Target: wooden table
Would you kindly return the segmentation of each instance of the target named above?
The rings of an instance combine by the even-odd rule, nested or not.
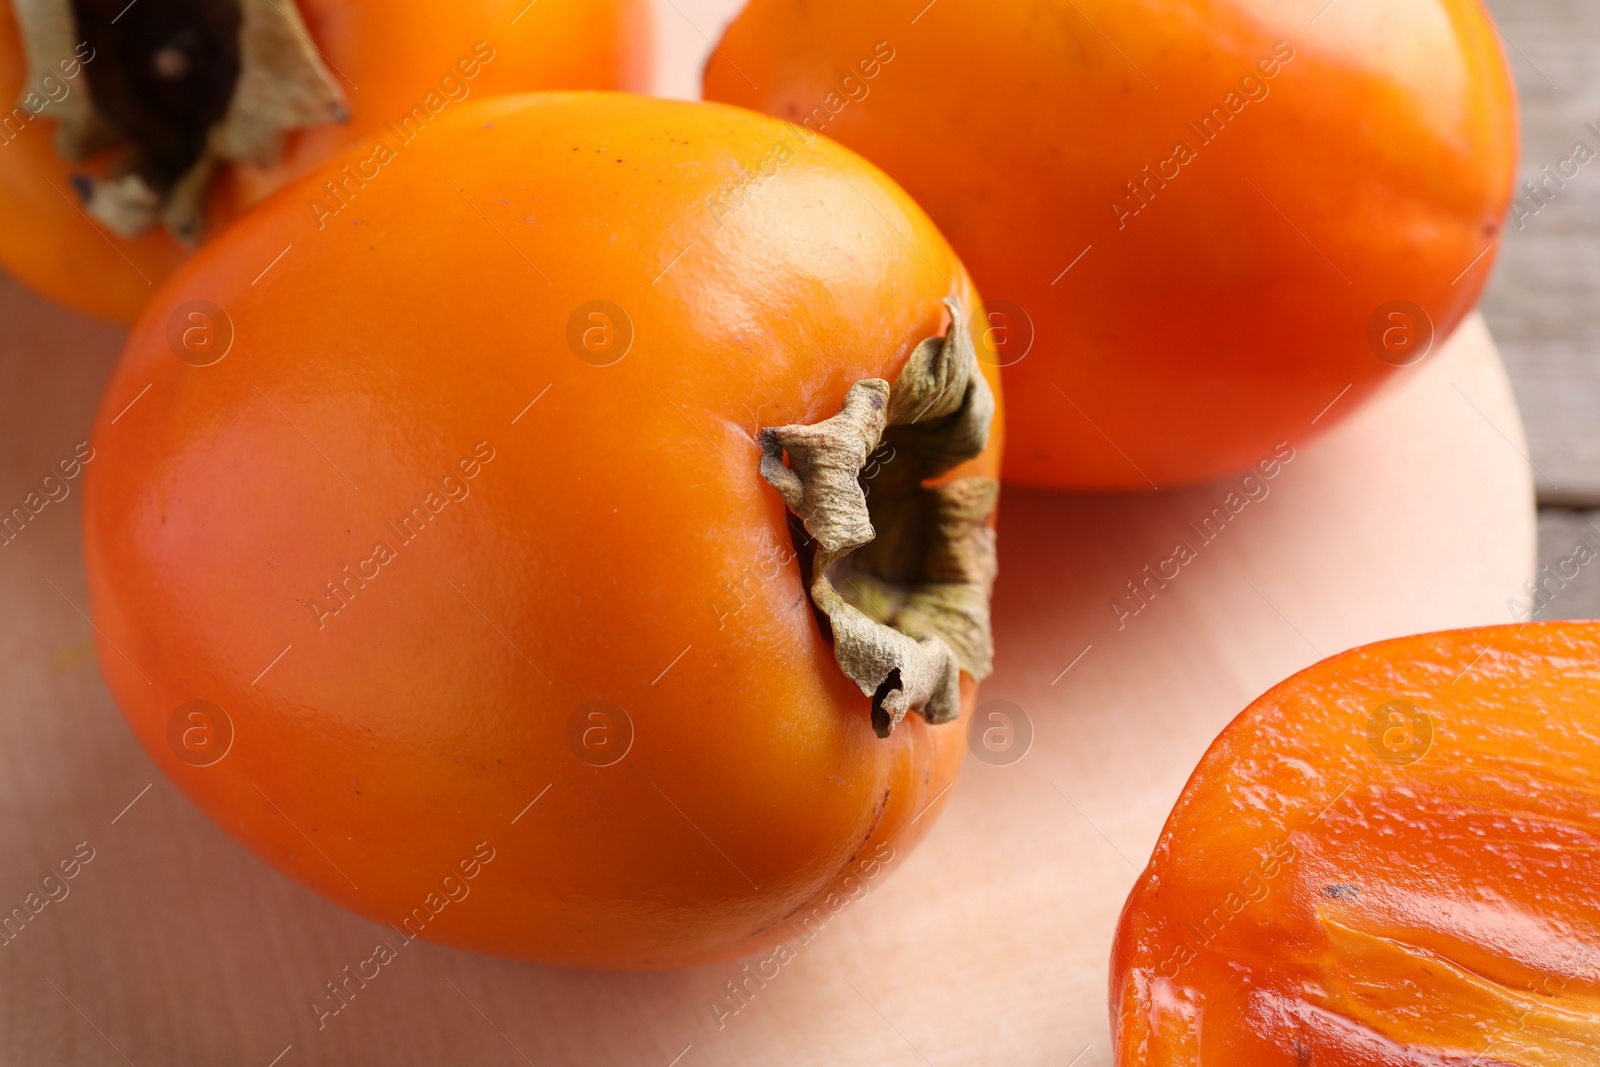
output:
[[[1554,564],[1569,557],[1579,543],[1600,553],[1600,368],[1600,175],[1591,164],[1541,208],[1509,226],[1497,271],[1484,299],[1484,312],[1499,341],[1527,424],[1540,502],[1540,564]],[[1600,152],[1600,137],[1586,126],[1600,120],[1600,7],[1585,0],[1492,0],[1517,80],[1523,112],[1523,159],[1518,182],[1544,177],[1543,168],[1565,159],[1579,139]],[[1600,618],[1600,568],[1585,568],[1540,611],[1541,618]]]
[[[77,493],[45,510],[0,557],[0,911],[21,905],[48,871],[84,842],[94,857],[0,954],[0,1064],[299,1065],[575,1064],[969,1064],[1105,1066],[1110,1063],[1105,998],[1107,950],[1119,908],[1187,774],[1215,733],[1252,698],[1293,671],[1353,644],[1408,632],[1503,620],[1534,559],[1532,495],[1512,393],[1480,323],[1474,321],[1438,359],[1294,460],[1158,597],[1120,626],[1108,603],[1228,493],[1227,484],[1137,497],[1072,497],[1010,491],[1002,510],[1004,570],[997,592],[998,669],[983,697],[1016,703],[1034,735],[1026,755],[1008,767],[971,760],[930,838],[840,915],[720,1030],[711,1004],[740,973],[733,963],[668,974],[573,973],[416,944],[321,1032],[309,1002],[385,932],[283,878],[232,842],[164,780],[127,731],[98,676],[86,621]],[[85,435],[121,331],[78,319],[0,282],[0,499],[8,508]]]
[[[429,1064],[959,1064],[1108,1066],[1105,955],[1119,907],[1189,771],[1215,733],[1255,695],[1298,668],[1356,643],[1414,631],[1505,620],[1534,563],[1529,450],[1505,374],[1476,320],[1435,361],[1296,459],[1168,588],[1120,627],[1109,603],[1228,492],[1226,484],[1140,497],[1071,497],[1009,491],[1002,507],[1004,570],[996,595],[998,668],[983,697],[1017,704],[1034,734],[1026,755],[1007,767],[971,760],[930,839],[837,918],[720,1030],[711,1004],[740,970],[733,964],[655,975],[569,973],[418,944],[322,1032],[308,1003],[343,966],[366,954],[381,930],[287,881],[235,845],[163,779],[131,738],[98,677],[85,618],[76,494],[48,508],[0,558],[0,912],[20,904],[47,871],[86,841],[95,857],[18,939],[0,947],[0,1065]],[[1580,219],[1600,219],[1600,197],[1581,190],[1511,237],[1488,304],[1533,423],[1534,461],[1558,483],[1600,490],[1600,445],[1581,419],[1600,399],[1600,376],[1583,358],[1600,320],[1582,301],[1596,267]],[[0,504],[8,508],[84,436],[121,334],[49,307],[0,278]],[[1499,0],[1508,35],[1564,86],[1583,68],[1600,32],[1590,0]],[[693,96],[699,62],[735,0],[661,0],[659,18],[668,56],[660,87]],[[1566,136],[1519,59],[1529,120],[1530,162]]]
[[[1600,509],[1600,333],[1600,166],[1591,163],[1551,196],[1545,207],[1523,195],[1530,212],[1508,224],[1499,263],[1482,308],[1501,346],[1527,423],[1540,503],[1577,508]],[[1490,0],[1516,76],[1523,116],[1523,158],[1518,182],[1544,178],[1544,169],[1569,157],[1579,140],[1600,152],[1600,136],[1586,127],[1600,122],[1600,6],[1589,0]],[[1593,609],[1600,612],[1600,596],[1594,596]],[[1590,588],[1600,594],[1600,578]]]

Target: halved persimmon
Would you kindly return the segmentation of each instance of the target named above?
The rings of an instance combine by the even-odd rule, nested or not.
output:
[[[1123,913],[1112,961],[1111,1004],[1119,1064],[1134,1067],[1590,1067],[1600,1052],[1600,623],[1543,623],[1431,634],[1377,643],[1325,660],[1267,692],[1227,728],[1193,773]]]
[[[136,736],[197,805],[273,864],[330,897],[397,930],[486,951],[592,967],[664,967],[766,948],[927,831],[967,747],[959,717],[986,671],[998,441],[993,395],[968,332],[977,297],[960,263],[923,213],[877,169],[835,144],[794,153],[789,126],[740,109],[609,94],[546,94],[465,103],[394,160],[361,146],[265,201],[185,264],[136,328],[104,400],[85,500],[87,565],[102,668]],[[738,212],[717,214],[706,203],[733,179],[761,183]],[[483,842],[469,899],[457,905],[440,887]]]

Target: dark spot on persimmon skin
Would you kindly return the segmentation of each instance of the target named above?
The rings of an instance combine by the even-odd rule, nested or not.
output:
[[[891,794],[891,789],[886,787],[883,795],[876,805],[872,822],[856,851],[844,862],[835,878],[825,884],[830,887],[834,885],[849,872],[861,854],[862,849],[876,831],[886,810]],[[797,905],[778,919],[754,932],[752,936],[765,932],[787,921],[813,901],[807,900]]]
[[[886,787],[884,793],[875,809],[872,823],[862,841],[862,847],[869,840],[880,824],[887,807],[891,793],[890,787]],[[855,856],[852,856],[850,862],[854,862]],[[859,855],[859,847],[856,854]]]

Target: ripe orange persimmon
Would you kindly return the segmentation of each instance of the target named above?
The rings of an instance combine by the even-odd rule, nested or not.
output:
[[[1114,950],[1110,993],[1118,1063],[1130,1067],[1488,1067],[1589,1067],[1600,1048],[1600,627],[1596,623],[1547,623],[1465,630],[1380,642],[1325,660],[1267,692],[1227,728],[1193,773],[1123,914]]]
[[[649,79],[651,37],[647,0],[468,0],[444,5],[418,0],[167,0],[159,4],[74,0],[72,16],[67,0],[29,0],[36,22],[20,25],[15,0],[0,2],[0,266],[51,298],[96,315],[130,324],[198,239],[272,190],[349,144],[382,135],[398,146],[467,97],[545,89],[644,89]],[[136,188],[131,198],[159,194],[129,214],[129,197],[87,196],[130,167],[158,188]],[[287,117],[277,91],[290,81],[282,55],[299,44],[300,113]],[[168,203],[167,183],[181,188],[189,207],[162,215]],[[219,166],[195,174],[194,155],[210,134],[205,160]],[[244,99],[271,99],[248,116],[235,114]],[[232,121],[231,137],[217,134],[225,116]],[[276,67],[260,56],[276,48]]]
[[[920,838],[960,764],[966,741],[957,717],[986,669],[998,436],[979,433],[994,405],[960,310],[978,305],[964,270],[926,216],[880,172],[838,145],[791,152],[789,126],[739,109],[611,94],[546,94],[473,102],[453,111],[327,218],[325,185],[369,152],[355,148],[265,201],[185,263],[137,326],[104,401],[85,500],[87,568],[104,672],[138,739],[200,807],[279,869],[367,916],[459,946],[574,965],[663,968],[772,946],[785,919],[826,906]],[[439,886],[480,844],[492,854],[458,905]],[[734,213],[707,206],[724,181],[748,174],[763,187]],[[867,518],[878,535],[852,556],[839,517]],[[941,606],[972,630],[918,617]],[[889,420],[880,442],[856,431]]]
[[[1513,90],[1492,22],[1477,0],[971,0],[753,0],[728,29],[705,72],[705,96],[791,119],[859,151],[901,182],[942,228],[990,301],[991,361],[1004,364],[1011,388],[1006,480],[1046,487],[1105,490],[1162,487],[1232,474],[1270,454],[1274,443],[1328,428],[1452,331],[1474,304],[1488,276],[1513,184],[1517,135]]]

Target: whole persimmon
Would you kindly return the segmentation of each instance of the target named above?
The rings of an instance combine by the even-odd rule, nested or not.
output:
[[[1600,1046],[1600,640],[1600,624],[1586,622],[1490,627],[1384,641],[1327,659],[1272,689],[1237,718],[1213,744],[1184,790],[1122,915],[1113,953],[1110,993],[1117,1062],[1128,1067],[1590,1067]]]
[[[1148,489],[1201,481],[1241,471],[1270,454],[1275,443],[1328,429],[1448,335],[1474,305],[1489,275],[1513,184],[1518,131],[1512,86],[1490,16],[1474,0],[884,0],[750,0],[706,66],[705,97],[762,110],[854,148],[898,180],[939,224],[991,303],[984,359],[1004,366],[1012,388],[1005,478],[1024,485],[1085,490]]]
[[[71,307],[129,324],[195,244],[270,191],[355,141],[383,136],[398,154],[441,115],[472,96],[546,89],[643,89],[649,80],[650,25],[647,0],[466,0],[444,5],[417,0],[185,0],[132,4],[119,0],[0,0],[0,265],[33,288]]]
[[[592,967],[663,968],[768,948],[818,908],[831,909],[926,832],[962,761],[965,713],[988,666],[999,438],[993,393],[967,329],[977,298],[961,265],[926,216],[881,172],[838,145],[793,152],[790,126],[738,109],[611,94],[537,94],[462,105],[330,214],[326,183],[358,168],[369,149],[350,150],[257,206],[183,266],[135,328],[103,403],[85,502],[86,561],[103,671],[137,738],[198,805],[270,863],[335,900],[403,932],[489,952]],[[756,183],[735,212],[708,203],[729,179]]]

